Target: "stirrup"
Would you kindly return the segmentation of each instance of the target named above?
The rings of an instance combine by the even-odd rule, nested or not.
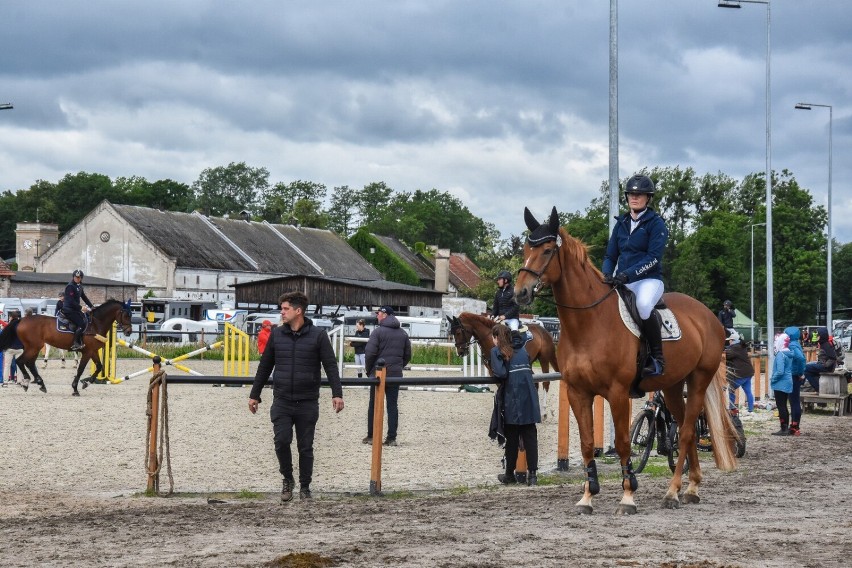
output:
[[[82,351],[84,346],[83,343],[74,343],[69,349],[69,351],[76,352]]]
[[[642,373],[642,378],[657,376],[661,376],[664,372],[664,363],[653,357],[649,357],[649,359],[646,364],[643,368]]]

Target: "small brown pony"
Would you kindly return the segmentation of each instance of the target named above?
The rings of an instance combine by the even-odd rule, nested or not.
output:
[[[447,317],[450,324],[450,333],[454,340],[458,355],[463,357],[468,355],[471,344],[475,341],[479,344],[483,360],[488,367],[489,355],[493,346],[491,331],[495,323],[491,318],[463,311],[458,317]],[[544,374],[550,372],[550,368],[559,373],[559,365],[556,355],[556,348],[551,334],[538,324],[527,324],[533,338],[524,345],[531,363],[538,361]],[[541,411],[543,420],[547,417],[547,397],[550,381],[542,382],[544,390],[544,400]]]
[[[46,343],[58,348],[68,350],[73,343],[74,332],[57,330],[57,318],[44,315],[35,315],[25,317],[6,327],[0,335],[0,351],[8,348],[16,335],[23,345],[23,353],[16,358],[24,377],[22,384],[27,385],[31,379],[29,372],[33,375],[33,382],[39,385],[42,392],[48,391],[36,367],[36,362],[40,351]],[[90,359],[94,362],[96,369],[93,375],[83,380],[83,389],[104,370],[97,351],[104,345],[93,335],[97,334],[105,336],[110,332],[113,322],[117,321],[125,335],[130,335],[132,331],[130,305],[110,298],[91,312],[91,320],[83,337],[84,346],[72,386],[74,396],[80,396],[77,387],[81,377]]]
[[[586,477],[583,496],[576,505],[578,513],[592,513],[592,498],[600,489],[594,457],[592,401],[597,394],[609,401],[615,425],[615,446],[621,462],[623,495],[616,514],[636,513],[634,494],[638,486],[630,460],[629,426],[631,406],[628,391],[637,371],[638,340],[620,320],[617,295],[588,257],[586,246],[560,227],[555,206],[546,225],[541,224],[525,208],[525,222],[531,233],[525,244],[523,265],[516,280],[515,295],[519,304],[527,305],[544,286],[551,287],[561,324],[558,354],[569,394],[569,401],[578,425]],[[663,299],[676,316],[682,332],[680,340],[664,342],[665,370],[663,375],[643,379],[640,385],[645,391],[662,390],[668,407],[679,425],[680,452],[674,474],[663,502],[665,508],[679,508],[684,460],[689,459],[689,484],[682,496],[684,503],[699,503],[698,489],[702,476],[698,459],[695,421],[704,407],[714,440],[733,440],[734,430],[723,399],[724,367],[720,366],[725,334],[716,317],[706,306],[685,294],[667,293]],[[714,444],[714,461],[723,472],[735,469],[736,459],[728,443]],[[686,403],[682,396],[687,385]]]

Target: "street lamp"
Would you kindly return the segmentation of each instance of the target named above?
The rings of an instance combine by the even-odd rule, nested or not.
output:
[[[753,343],[754,339],[754,226],[765,226],[766,222],[751,224],[751,265],[750,288],[750,308],[751,330],[751,336],[750,338]]]
[[[767,291],[767,328],[770,341],[774,336],[774,303],[772,225],[772,187],[771,164],[771,102],[770,25],[770,0],[722,0],[717,5],[722,8],[741,8],[741,3],[766,4],[766,90],[765,97],[766,151],[765,165],[766,187],[765,205],[766,211],[766,269],[767,275],[766,279]],[[771,376],[772,368],[772,357],[767,360],[767,376]]]
[[[12,104],[10,103],[0,103],[0,110],[10,110],[14,108]]]
[[[797,103],[794,108],[800,110],[812,110],[812,107],[820,107],[829,109],[829,127],[828,192],[827,199],[828,221],[827,236],[828,240],[827,253],[827,292],[826,315],[826,326],[832,333],[832,233],[832,133],[833,111],[832,105],[809,103]]]

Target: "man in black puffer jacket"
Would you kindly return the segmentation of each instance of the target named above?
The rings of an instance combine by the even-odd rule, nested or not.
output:
[[[333,350],[326,332],[313,325],[312,321],[303,317],[309,301],[302,292],[289,292],[279,298],[283,325],[273,329],[259,364],[250,394],[249,409],[252,414],[257,412],[261,392],[271,373],[273,377],[273,401],[270,414],[273,425],[275,450],[283,480],[281,502],[291,501],[294,483],[291,444],[295,426],[299,463],[300,499],[311,499],[310,486],[314,462],[313,445],[316,424],[319,418],[320,366],[324,369],[331,385],[333,410],[340,412],[344,407],[340,378]]]

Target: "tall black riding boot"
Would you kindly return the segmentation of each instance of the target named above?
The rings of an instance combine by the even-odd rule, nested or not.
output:
[[[83,349],[83,345],[82,338],[84,330],[82,327],[78,327],[75,332],[73,345],[70,347],[70,351],[80,351]]]
[[[661,328],[662,323],[658,311],[654,309],[648,319],[643,321],[642,332],[649,344],[650,356],[653,361],[648,361],[642,373],[643,377],[662,375],[664,371],[665,364],[662,347]]]

